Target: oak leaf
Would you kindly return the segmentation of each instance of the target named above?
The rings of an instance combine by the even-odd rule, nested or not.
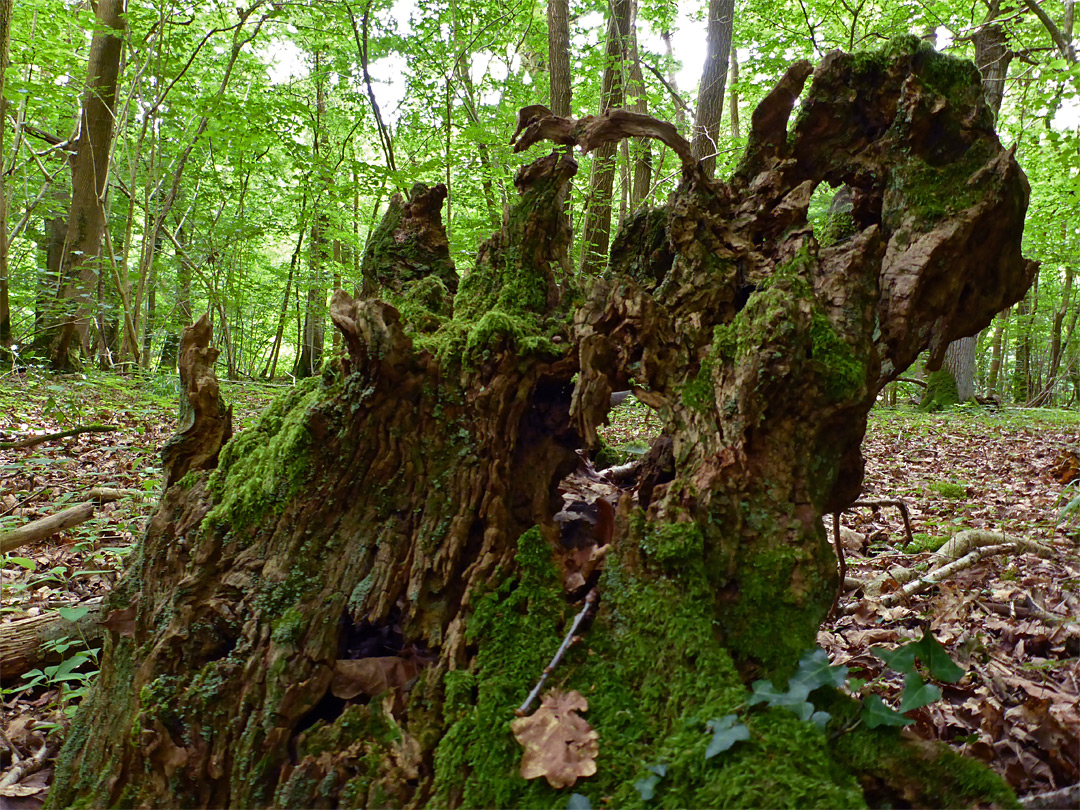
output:
[[[541,705],[533,715],[515,719],[511,725],[515,737],[524,749],[520,770],[522,777],[532,779],[543,776],[554,789],[573,786],[578,779],[596,774],[595,758],[598,752],[598,733],[576,712],[588,710],[588,700],[577,691],[563,692],[553,689],[541,698]]]

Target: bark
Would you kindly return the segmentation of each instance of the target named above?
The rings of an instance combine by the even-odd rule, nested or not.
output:
[[[711,176],[715,170],[718,137],[724,105],[724,94],[731,51],[734,16],[734,0],[709,0],[707,35],[707,51],[700,85],[692,146],[694,155],[702,161],[704,171]]]
[[[62,295],[66,310],[55,330],[50,330],[48,352],[50,362],[56,369],[67,369],[79,365],[79,348],[84,355],[90,355],[90,327],[93,321],[94,296],[98,279],[98,262],[105,223],[105,201],[113,136],[117,91],[117,80],[123,47],[124,13],[125,0],[101,0],[96,7],[96,17],[102,27],[93,36],[89,57],[87,87],[84,96],[79,138],[72,164],[72,196],[61,268]]]
[[[1003,348],[1004,331],[1009,318],[1009,310],[998,313],[992,339],[991,360],[987,377],[987,394],[991,397],[998,397],[1001,370],[1004,353]]]
[[[1074,323],[1077,317],[1077,310],[1072,300],[1072,292],[1075,270],[1071,264],[1065,267],[1065,277],[1063,285],[1061,302],[1054,314],[1050,329],[1051,344],[1046,384],[1039,393],[1029,404],[1035,407],[1043,407],[1052,403],[1054,391],[1059,381],[1059,374],[1064,351],[1063,328],[1067,314],[1072,310]]]
[[[26,544],[48,538],[62,531],[87,521],[93,516],[93,503],[85,503],[70,507],[52,515],[36,520],[0,535],[0,552],[5,554]]]
[[[1013,371],[1012,376],[1012,392],[1013,402],[1021,404],[1026,403],[1031,395],[1032,383],[1031,357],[1032,353],[1032,319],[1031,314],[1032,308],[1029,300],[1026,296],[1018,304],[1016,308],[1017,336]]]
[[[616,142],[605,142],[594,153],[583,228],[579,272],[585,276],[595,275],[603,270],[609,248],[612,208],[612,192],[614,183]],[[621,107],[624,102],[623,63],[626,58],[634,0],[614,0],[608,22],[604,72],[602,76],[600,114]]]
[[[944,806],[1011,801],[1004,784],[981,776],[975,789],[934,745],[904,743],[894,732],[859,728],[843,699],[829,705],[842,718],[830,739],[784,711],[745,715],[754,735],[720,778],[701,764],[706,722],[746,702],[742,677],[789,675],[832,603],[839,575],[820,520],[858,495],[865,419],[878,391],[928,349],[939,361],[951,339],[982,327],[1024,293],[1036,268],[1019,254],[1029,186],[982,116],[977,78],[947,57],[928,57],[906,38],[872,61],[833,52],[820,65],[789,138],[788,117],[812,69],[800,62],[758,107],[745,160],[727,183],[710,179],[690,157],[667,208],[633,220],[615,242],[610,278],[571,290],[564,197],[577,163],[561,149],[522,169],[514,182],[522,197],[462,280],[450,316],[433,272],[405,283],[393,268],[416,272],[407,259],[440,231],[436,186],[398,201],[392,251],[365,258],[370,297],[334,293],[330,314],[347,350],[341,371],[302,382],[223,449],[216,472],[197,472],[165,490],[132,567],[110,597],[109,610],[130,608],[135,626],[106,640],[99,680],[69,734],[48,802],[61,806],[563,806],[567,793],[516,776],[521,754],[508,725],[593,589],[600,599],[585,641],[571,649],[553,676],[588,697],[588,722],[599,735],[603,767],[575,787],[596,805],[638,803],[642,765],[666,750],[674,757],[661,791],[677,806],[775,806],[798,794],[833,807],[865,802],[860,784],[873,784],[875,802]],[[585,537],[560,532],[561,485],[610,408],[611,392],[632,383],[636,396],[657,409],[668,436],[666,475],[651,478],[648,497],[624,491]],[[851,186],[856,234],[819,250],[806,216],[813,190],[821,181]],[[607,117],[565,129],[590,149],[632,133]],[[942,70],[961,77],[944,97],[925,80]],[[380,676],[357,686],[359,668]]]
[[[631,215],[636,212],[651,191],[652,177],[652,157],[649,139],[642,137],[634,140],[630,152],[632,156],[632,185],[628,184],[630,191],[629,207]],[[628,97],[634,100],[630,106],[631,111],[643,115],[648,114],[648,105],[644,79],[641,68],[637,40],[637,8],[635,3],[630,31],[628,61]]]
[[[547,8],[549,51],[548,49],[550,108],[555,115],[566,118],[571,117],[571,86],[570,63],[569,0],[549,0]]]
[[[738,61],[736,52],[733,48],[731,52],[729,72],[731,81],[731,90],[729,96],[729,114],[730,130],[732,138],[737,139],[741,137],[740,129],[739,110],[739,94],[737,88],[739,74],[738,71]]]
[[[0,349],[10,347],[12,340],[9,293],[8,246],[8,214],[6,178],[2,170],[5,163],[5,138],[7,127],[6,101],[3,95],[9,56],[10,29],[13,7],[13,0],[0,0]]]

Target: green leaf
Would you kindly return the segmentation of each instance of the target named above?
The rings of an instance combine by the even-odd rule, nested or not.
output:
[[[591,810],[591,802],[587,797],[579,793],[574,793],[570,795],[567,805],[567,810]]]
[[[760,679],[752,683],[752,693],[747,702],[749,706],[764,702],[770,706],[784,706],[804,702],[809,693],[803,684],[795,684],[792,689],[785,692],[778,692],[772,681]]]
[[[70,622],[76,622],[84,617],[89,611],[89,606],[81,607],[67,607],[57,609],[57,613],[64,619]]]
[[[820,729],[824,730],[828,722],[831,718],[831,714],[824,711],[815,711],[809,720]]]
[[[904,726],[915,722],[888,707],[878,695],[871,695],[864,702],[862,713],[862,717],[868,728],[872,729],[881,726]]]
[[[910,646],[929,671],[930,675],[936,679],[948,683],[955,683],[964,677],[965,671],[950,658],[947,652],[933,637],[929,632],[924,631],[923,637],[917,642]]]
[[[832,666],[826,652],[819,647],[805,652],[801,657],[798,670],[789,682],[789,690],[794,691],[797,684],[804,688],[807,694],[819,687],[828,685],[838,688],[844,684],[849,671],[846,666]]]
[[[36,569],[37,565],[35,561],[29,558],[12,556],[5,556],[5,562],[12,563],[28,570],[32,571]]]
[[[871,652],[883,660],[887,666],[895,671],[905,675],[914,672],[915,650],[912,644],[906,644],[891,650],[879,646],[871,648]]]
[[[925,706],[939,699],[942,695],[940,688],[932,684],[928,685],[918,673],[911,673],[905,677],[905,687],[901,699],[899,711],[903,713]]]
[[[732,714],[718,719],[710,720],[706,729],[713,732],[713,738],[705,751],[705,759],[710,759],[718,754],[731,748],[736,742],[748,740],[750,736],[748,728],[743,723],[736,723],[738,717]]]

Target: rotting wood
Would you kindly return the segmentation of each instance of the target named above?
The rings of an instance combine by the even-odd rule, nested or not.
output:
[[[70,507],[52,515],[33,521],[15,529],[0,535],[0,553],[7,553],[26,544],[44,539],[89,520],[93,516],[94,504],[87,502]]]
[[[37,616],[0,623],[0,679],[10,686],[13,679],[51,660],[51,655],[46,646],[51,642],[71,638],[79,638],[90,647],[102,637],[103,629],[98,622],[101,616],[101,597],[83,602],[75,607],[88,606],[89,610],[83,617],[73,623],[54,611],[45,612]]]

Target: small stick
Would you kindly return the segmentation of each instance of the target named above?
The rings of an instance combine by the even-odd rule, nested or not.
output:
[[[548,677],[561,660],[573,642],[578,628],[592,608],[597,599],[597,593],[595,588],[590,590],[585,600],[585,605],[575,618],[567,634],[552,660],[544,670],[538,682],[521,706],[514,712],[518,716],[524,716],[528,711],[532,703],[536,699]]]
[[[845,556],[841,538],[840,512],[838,511],[833,513],[833,537],[835,550],[838,558],[839,568],[839,581],[836,594],[832,605],[829,612],[829,617],[835,615],[845,589],[847,569]]]
[[[33,521],[8,532],[0,534],[0,553],[7,553],[25,544],[47,538],[59,532],[80,524],[93,517],[94,507],[93,503],[87,502],[70,507],[50,516]]]
[[[55,433],[32,436],[20,440],[9,442],[0,442],[0,450],[21,449],[32,447],[47,442],[70,437],[84,433],[95,432],[112,432],[118,430],[118,426],[100,425],[90,425]]]

